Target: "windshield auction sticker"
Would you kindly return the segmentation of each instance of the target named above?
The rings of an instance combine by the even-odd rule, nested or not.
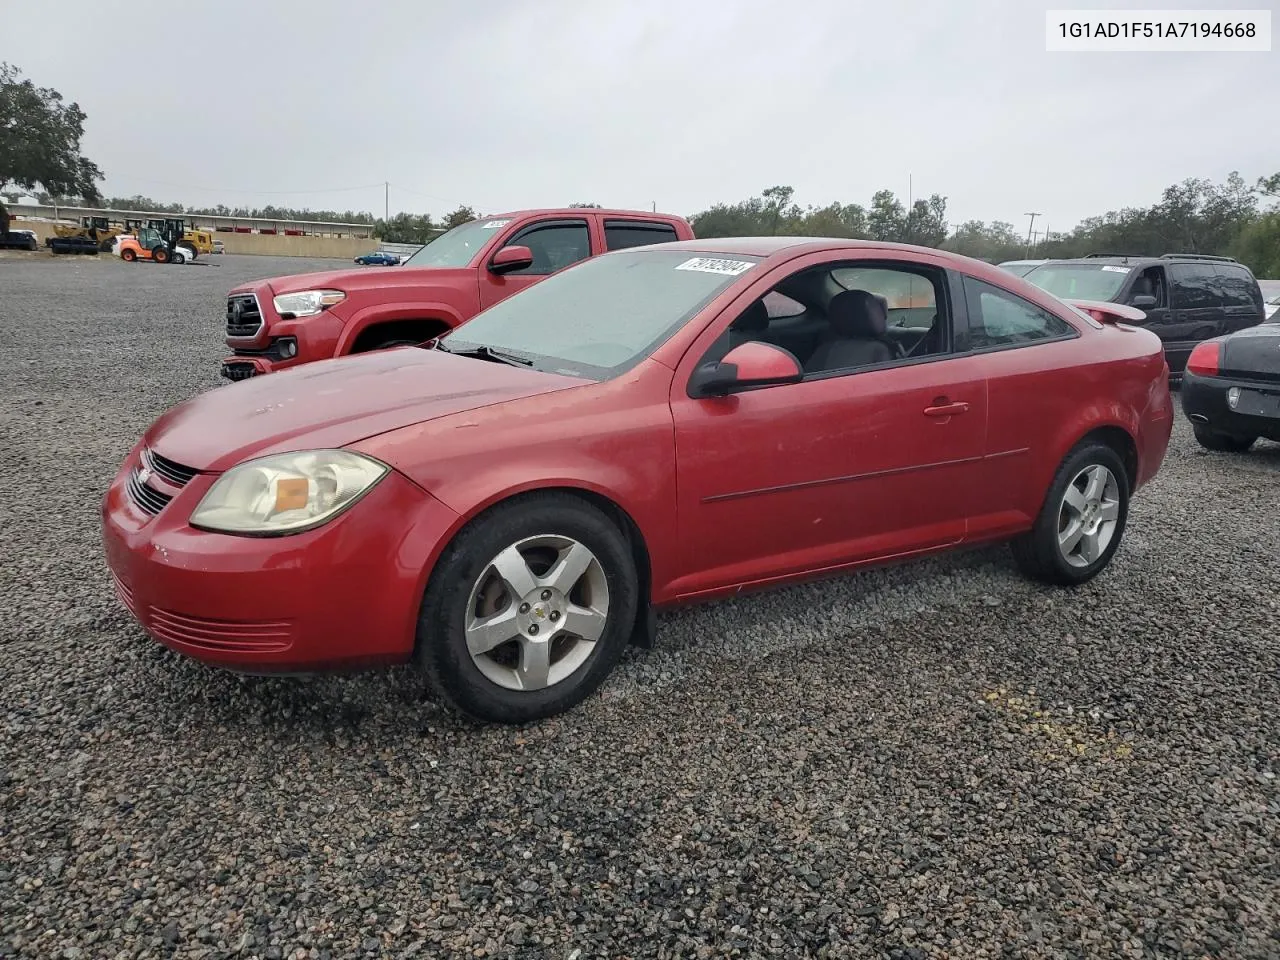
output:
[[[755,265],[753,262],[710,258],[693,258],[678,265],[675,269],[711,273],[732,276],[740,275]]]
[[[483,229],[495,229],[504,226],[511,221],[508,219],[499,219],[497,220],[492,220],[487,222],[483,225]]]

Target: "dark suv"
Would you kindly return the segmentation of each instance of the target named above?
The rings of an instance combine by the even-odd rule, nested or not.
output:
[[[1202,341],[1262,323],[1265,317],[1263,297],[1258,283],[1248,268],[1232,258],[1192,254],[1168,254],[1158,257],[1137,257],[1096,253],[1083,258],[1049,261],[1024,274],[1024,279],[1062,299],[1082,299],[1123,303],[1145,311],[1145,326],[1161,338],[1172,376],[1181,376],[1191,350]]]

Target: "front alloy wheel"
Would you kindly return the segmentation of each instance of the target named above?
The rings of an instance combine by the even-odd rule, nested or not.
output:
[[[627,538],[603,511],[579,497],[561,493],[539,493],[520,496],[479,516],[454,539],[436,565],[424,595],[415,654],[435,692],[458,710],[480,720],[522,724],[568,710],[591,694],[614,667],[632,631],[640,598],[635,563]]]
[[[468,651],[475,666],[491,681],[509,690],[540,690],[564,681],[585,663],[605,631],[609,610],[609,588],[601,563],[590,549],[570,537],[550,535],[523,539],[497,554],[477,579],[469,597],[465,631]]]

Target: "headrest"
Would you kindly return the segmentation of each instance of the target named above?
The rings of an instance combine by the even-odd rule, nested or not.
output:
[[[887,315],[883,299],[864,290],[856,289],[841,292],[832,299],[827,309],[830,325],[833,331],[841,337],[856,338],[878,338],[885,335],[887,328]]]

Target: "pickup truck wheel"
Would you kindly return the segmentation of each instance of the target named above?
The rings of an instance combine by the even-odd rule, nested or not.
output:
[[[466,528],[444,552],[424,592],[415,656],[435,692],[458,711],[485,722],[526,723],[569,710],[594,692],[612,670],[628,642],[635,620],[639,591],[633,556],[621,531],[598,509],[569,494],[532,494],[492,510]]]
[[[1109,446],[1096,442],[1085,442],[1072,451],[1059,467],[1032,530],[1012,544],[1014,558],[1023,573],[1031,579],[1063,586],[1074,586],[1092,579],[1108,565],[1120,544],[1127,520],[1130,491],[1127,470],[1119,455]]]

